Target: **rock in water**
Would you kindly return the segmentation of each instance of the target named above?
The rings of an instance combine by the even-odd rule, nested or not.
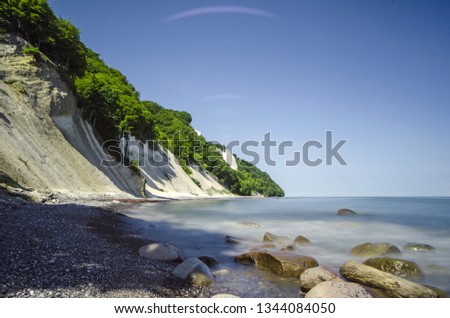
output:
[[[305,270],[300,276],[300,284],[301,290],[307,292],[320,283],[326,281],[330,281],[337,278],[337,275],[321,267],[314,267]]]
[[[384,272],[370,266],[354,262],[355,261],[349,261],[340,267],[340,274],[348,280],[354,282],[370,287],[382,290],[384,292],[391,297],[408,298],[435,298],[438,296],[436,292],[426,287],[389,273]]]
[[[339,209],[337,213],[339,215],[357,215],[357,213],[352,210],[344,208],[345,209]]]
[[[163,261],[182,261],[183,259],[181,252],[175,247],[171,245],[163,243],[153,243],[146,245],[142,246],[138,251],[139,255],[146,258],[154,260]]]
[[[280,276],[287,277],[293,277],[298,278],[306,269],[318,266],[318,262],[314,258],[306,256],[292,254],[292,253],[275,252],[261,251],[257,256],[256,265],[261,268],[268,270]]]
[[[284,245],[290,245],[292,242],[293,241],[289,238],[285,236],[280,236],[267,232],[264,234],[263,241],[265,243],[274,243]]]
[[[393,258],[383,257],[376,258],[371,258],[365,261],[363,264],[373,267],[380,270],[384,272],[390,273],[400,277],[407,278],[420,278],[424,277],[424,274],[417,264],[413,262],[405,260]]]
[[[372,298],[372,296],[361,286],[357,284],[336,280],[328,281],[322,282],[317,285],[308,292],[305,296],[305,298]]]
[[[395,246],[389,243],[372,243],[366,242],[355,247],[351,250],[351,254],[356,256],[365,257],[373,257],[382,256],[390,254],[401,254],[401,251]]]
[[[430,252],[435,250],[436,249],[432,246],[427,244],[413,243],[409,243],[404,246],[403,247],[403,251],[414,252]]]
[[[220,264],[218,260],[213,257],[205,255],[197,258],[200,260],[204,263],[210,268],[212,268],[216,267]]]
[[[262,251],[257,249],[256,249],[248,252],[234,257],[234,261],[238,263],[245,264],[256,264],[258,256]]]
[[[213,276],[208,266],[198,259],[196,258],[189,258],[179,265],[173,270],[173,274],[189,282],[193,285],[204,286],[208,286],[212,284],[214,280]]]
[[[240,239],[232,236],[226,236],[225,239],[225,243],[232,244],[239,244],[243,242],[244,241]]]
[[[311,244],[310,240],[309,240],[305,237],[301,235],[298,235],[294,240],[294,244],[297,245],[302,245]]]

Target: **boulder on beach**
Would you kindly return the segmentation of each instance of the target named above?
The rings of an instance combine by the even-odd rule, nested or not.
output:
[[[337,275],[321,267],[314,267],[305,270],[300,276],[300,286],[302,291],[307,292],[320,283],[326,281],[330,281],[339,277]]]
[[[350,209],[344,208],[343,209],[339,209],[337,213],[339,215],[357,215],[357,213]]]
[[[414,252],[430,252],[435,250],[436,249],[432,246],[427,244],[415,243],[409,243],[403,246],[403,251]]]
[[[205,264],[197,258],[189,258],[175,268],[172,273],[178,277],[189,282],[193,285],[202,286],[207,286],[211,285],[214,281],[213,275],[207,265]]]
[[[201,256],[197,258],[202,261],[204,263],[210,268],[212,268],[216,267],[220,264],[218,260],[213,257],[205,255]]]
[[[284,245],[290,245],[292,244],[292,240],[289,237],[276,235],[268,232],[267,231],[264,235],[263,240],[264,243],[272,243]]]
[[[249,265],[247,264],[256,264],[258,255],[262,252],[262,250],[256,249],[255,249],[248,252],[234,257],[234,261],[238,263]]]
[[[349,261],[340,267],[340,274],[349,281],[358,283],[362,285],[374,288],[379,289],[385,293],[390,297],[407,298],[434,298],[438,297],[437,293],[431,289],[424,286],[386,272],[377,269],[367,265],[361,264],[353,261]]]
[[[164,243],[151,243],[153,244],[148,244],[141,247],[138,251],[139,255],[146,258],[154,260],[163,261],[182,261],[183,257],[180,251],[175,247],[171,245]]]
[[[306,269],[318,266],[318,262],[312,257],[283,252],[278,252],[260,251],[257,256],[256,265],[260,268],[268,270],[273,273],[283,277],[293,277],[298,278]]]
[[[332,280],[330,281],[325,281],[320,283],[314,287],[307,293],[306,292],[305,298],[373,298],[362,286],[355,283],[346,282],[341,280]]]
[[[298,235],[294,240],[294,244],[298,246],[303,245],[311,244],[311,241],[309,240],[305,237],[301,235]]]
[[[424,274],[417,264],[413,262],[405,260],[395,258],[383,257],[378,257],[376,258],[371,258],[363,262],[363,264],[376,268],[384,272],[390,273],[397,276],[405,278],[420,278],[424,277]]]
[[[351,250],[351,254],[356,256],[363,257],[373,257],[382,256],[390,254],[401,254],[401,251],[395,246],[389,243],[374,243],[366,242],[355,247]]]

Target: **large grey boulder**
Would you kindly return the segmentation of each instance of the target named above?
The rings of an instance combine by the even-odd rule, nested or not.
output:
[[[305,270],[300,276],[300,286],[302,291],[307,292],[320,283],[326,281],[330,281],[337,278],[337,275],[321,267],[314,267]]]
[[[362,286],[354,283],[345,282],[341,280],[333,280],[329,281],[322,282],[317,285],[310,290],[305,296],[305,298],[373,298]]]
[[[373,267],[385,272],[393,274],[400,277],[407,278],[420,278],[424,277],[424,274],[417,264],[413,262],[405,260],[395,258],[383,257],[379,257],[377,258],[371,258],[363,262],[363,264]]]
[[[213,257],[206,255],[204,255],[197,258],[202,261],[204,263],[211,269],[212,269],[220,265],[219,261]]]
[[[196,258],[189,258],[179,265],[173,270],[173,274],[180,278],[189,282],[193,285],[203,285],[207,286],[211,285],[214,281],[213,275],[207,265],[203,263],[203,262]]]
[[[358,263],[350,260],[340,267],[340,274],[348,280],[354,282],[373,288],[379,289],[391,297],[408,298],[435,298],[438,296],[436,292],[426,287],[389,273],[384,272],[370,266]]]
[[[141,247],[138,251],[139,255],[146,258],[154,260],[163,261],[182,261],[183,257],[180,251],[175,247],[171,245],[164,243],[151,243],[153,244],[148,244]]]
[[[396,246],[389,243],[374,243],[366,242],[355,247],[351,250],[351,254],[356,256],[363,257],[374,257],[387,255],[392,254],[399,254],[402,252]]]

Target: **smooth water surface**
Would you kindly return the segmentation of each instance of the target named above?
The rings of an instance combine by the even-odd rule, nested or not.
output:
[[[301,198],[261,199],[197,200],[145,205],[141,206],[129,215],[145,222],[135,222],[140,234],[153,240],[170,243],[181,249],[186,257],[197,257],[201,255],[213,256],[240,278],[231,277],[218,279],[216,288],[221,291],[231,292],[248,297],[297,297],[299,288],[296,281],[279,279],[273,275],[255,268],[233,263],[233,257],[250,249],[262,245],[262,239],[265,232],[286,236],[294,239],[298,234],[308,238],[313,244],[298,249],[296,253],[315,257],[321,266],[326,266],[337,271],[344,262],[351,259],[361,260],[349,255],[352,247],[365,242],[388,242],[401,248],[407,243],[426,243],[435,247],[436,251],[429,253],[415,253],[405,252],[399,257],[417,262],[426,274],[426,279],[422,282],[450,292],[450,198],[431,198],[411,197],[405,198]],[[224,243],[227,234],[242,239],[247,243],[234,245]],[[341,208],[349,208],[357,212],[358,216],[337,216],[337,210]],[[257,223],[261,227],[248,227],[239,223],[245,221]]]

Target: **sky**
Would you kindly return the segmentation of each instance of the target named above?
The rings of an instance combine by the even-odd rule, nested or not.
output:
[[[208,139],[227,145],[233,141],[258,141],[259,147],[249,148],[262,156],[256,166],[269,173],[285,191],[287,196],[450,196],[450,1],[427,0],[331,1],[309,0],[259,1],[109,0],[49,0],[56,15],[71,20],[81,31],[81,39],[90,48],[99,54],[107,64],[120,70],[139,91],[142,99],[156,102],[167,108],[189,111],[193,118],[192,125]],[[323,159],[322,165],[311,167],[302,162],[288,167],[285,162],[294,158],[294,152],[301,152],[308,141],[319,141],[324,147],[320,149],[310,148],[309,160]],[[293,146],[281,155],[278,147],[271,147],[272,166],[264,161],[262,142],[268,131],[275,142],[292,141]],[[326,165],[326,131],[332,131],[332,147],[342,140],[347,140],[338,152],[347,164],[343,166],[334,158],[331,165]],[[235,146],[232,151],[244,159],[253,160]]]

